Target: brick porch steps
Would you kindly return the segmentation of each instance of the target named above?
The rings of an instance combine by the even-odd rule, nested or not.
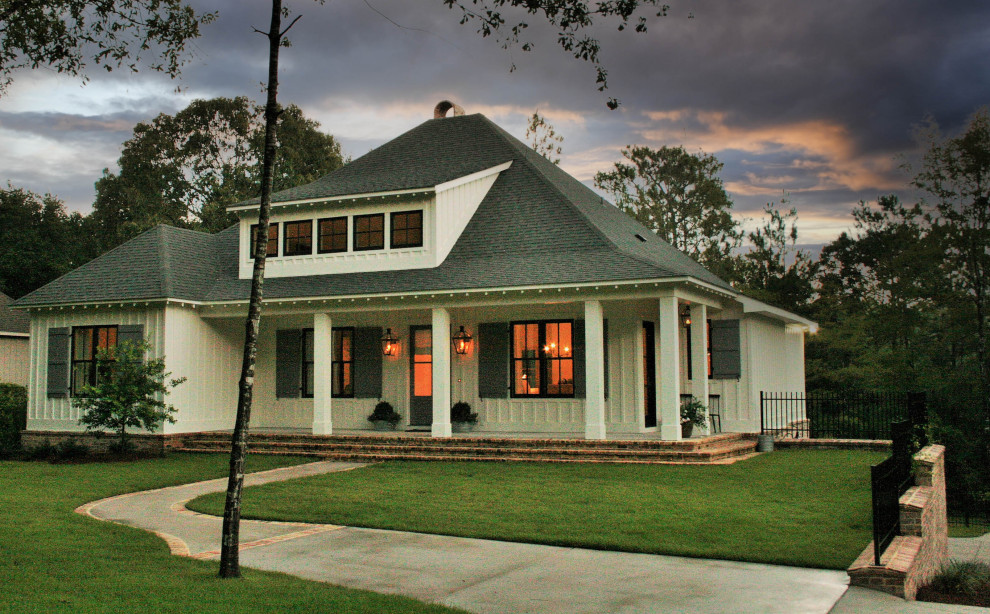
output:
[[[475,437],[432,438],[389,435],[354,435],[320,436],[296,434],[251,434],[249,444],[250,452],[261,454],[302,455],[337,460],[367,461],[400,460],[503,461],[625,463],[727,463],[755,452],[756,440],[740,434],[725,434],[704,439],[675,442],[648,440],[604,441]],[[223,453],[229,450],[230,437],[229,433],[200,433],[173,437],[172,448],[178,451]]]

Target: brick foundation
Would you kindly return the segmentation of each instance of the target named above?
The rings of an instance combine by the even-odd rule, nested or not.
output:
[[[82,432],[38,431],[21,431],[21,444],[24,449],[29,449],[46,443],[57,446],[63,441],[72,440],[87,447],[91,453],[105,453],[109,451],[109,447],[119,439],[113,435],[104,435],[100,437],[92,433]],[[165,450],[174,446],[174,436],[161,434],[130,434],[128,438],[138,452],[150,454],[162,454]]]
[[[896,537],[881,557],[881,567],[874,564],[874,547],[872,541],[848,570],[851,585],[883,591],[913,601],[918,588],[931,580],[948,558],[948,539],[946,506],[944,457],[945,447],[931,444],[914,456],[913,470],[915,483],[900,499],[901,536]]]
[[[858,450],[890,452],[891,440],[865,440],[843,439],[803,439],[781,438],[774,441],[775,448],[782,449],[786,448],[795,449],[831,449]]]

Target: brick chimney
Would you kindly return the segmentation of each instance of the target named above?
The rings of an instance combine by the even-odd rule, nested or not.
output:
[[[444,118],[451,109],[453,109],[453,116],[461,116],[465,114],[464,109],[458,105],[448,100],[443,100],[436,105],[434,109],[434,119]]]

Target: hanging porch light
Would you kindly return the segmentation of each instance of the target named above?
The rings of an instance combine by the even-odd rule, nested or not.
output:
[[[399,339],[392,334],[391,328],[387,328],[385,333],[381,339],[382,351],[384,356],[394,356],[396,352]]]
[[[684,310],[680,314],[681,323],[685,328],[690,326],[692,322],[690,310],[690,306],[685,306]]]
[[[452,336],[452,342],[455,352],[460,355],[465,355],[468,351],[473,337],[465,331],[464,326],[460,326],[460,330]]]

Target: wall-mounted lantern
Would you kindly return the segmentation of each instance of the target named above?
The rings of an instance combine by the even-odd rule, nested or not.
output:
[[[690,306],[685,306],[684,310],[680,314],[681,323],[685,328],[690,326],[692,322],[691,317]]]
[[[464,326],[460,326],[460,330],[452,336],[452,342],[455,352],[460,355],[465,355],[469,350],[472,339],[472,336],[464,330]]]
[[[396,352],[399,339],[392,334],[391,328],[387,328],[385,333],[381,339],[383,356],[394,356]]]

